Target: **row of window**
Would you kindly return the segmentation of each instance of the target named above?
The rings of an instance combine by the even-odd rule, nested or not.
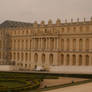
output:
[[[57,39],[52,38],[50,39],[41,39],[43,40],[39,39],[34,39],[34,41],[32,44],[32,40],[13,40],[11,44],[12,47],[10,48],[17,49],[58,49],[58,48],[62,50],[66,50],[64,49],[68,50],[72,49],[73,50],[79,50],[77,49],[81,50],[84,49],[85,50],[89,50],[90,48],[90,40],[88,39],[78,39],[80,40],[72,39],[73,40],[69,39],[61,39],[61,41],[57,42]],[[2,46],[1,44],[0,46]]]
[[[31,61],[31,53],[9,53],[8,59],[9,58],[11,61],[12,59],[18,61],[21,59],[21,61],[26,60],[24,61],[29,61],[27,60]]]
[[[86,58],[84,60],[82,55],[80,55],[78,56],[78,60],[76,56],[77,55],[72,55],[72,58],[70,60],[70,55],[68,53],[65,57],[62,53],[60,57],[60,62],[57,63],[60,65],[80,65],[78,66],[85,65],[90,65],[91,64],[92,66],[92,60],[90,63],[89,57],[90,59],[89,55],[85,55],[84,57]]]
[[[58,33],[56,32],[61,33],[72,33],[79,32],[77,33],[81,32],[88,33],[88,32],[92,32],[90,29],[90,26],[76,26],[72,27],[68,27],[54,28],[46,28],[40,29],[42,28],[34,29],[24,29],[26,30],[22,29],[17,30],[19,29],[15,30],[8,31],[10,32],[8,33],[15,35],[20,35],[18,34],[24,35],[22,34],[27,35],[41,32],[46,33]]]
[[[63,38],[61,41],[61,45],[62,51],[65,47],[65,43],[66,43],[67,49],[68,50],[72,47],[73,50],[77,50],[78,47],[79,50],[83,50],[83,45],[85,47],[84,50],[89,50],[90,48],[90,40],[88,39],[82,40],[84,39],[78,39],[80,40],[73,39],[71,43],[69,38],[68,40],[67,38],[66,42]]]
[[[92,66],[92,61],[90,61],[90,56],[89,55],[85,55],[85,60],[83,60],[83,56],[82,55],[78,55],[78,60],[76,56],[77,55],[72,55],[72,59],[70,59],[70,55],[68,53],[65,57],[62,53],[59,58],[60,58],[59,61],[57,61],[58,66],[63,65],[77,65],[81,66],[82,65],[86,65],[86,66],[91,64]],[[52,66],[54,65],[54,55],[53,54],[49,54],[49,65]],[[46,63],[46,55],[44,54],[42,54],[41,57],[42,66],[44,66]],[[39,61],[38,60],[39,56],[36,52],[34,55],[34,61],[35,65],[37,65]]]
[[[83,65],[87,65],[92,64],[92,60],[91,62],[89,58],[91,57],[89,55],[85,55],[84,58],[86,59],[83,59],[83,55],[77,55],[79,56],[74,55],[73,54],[71,59],[70,60],[70,56],[68,53],[67,55],[61,54],[57,62],[58,65],[79,65],[79,66]],[[17,52],[19,53],[10,53],[8,57],[8,59],[15,61],[26,61],[24,62],[30,61],[31,63],[31,53],[21,53]],[[49,63],[50,65],[54,65],[54,54],[49,54]],[[46,61],[46,56],[47,55],[43,54],[42,53],[41,58],[42,65],[45,65]],[[39,56],[36,52],[34,55],[34,61],[35,65],[37,65]],[[0,60],[2,56],[0,52]]]

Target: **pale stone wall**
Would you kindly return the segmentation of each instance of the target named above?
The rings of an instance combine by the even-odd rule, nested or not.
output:
[[[90,21],[78,22],[80,21],[74,22],[73,21],[70,23],[60,23],[62,22],[58,19],[57,18],[56,24],[53,24],[51,20],[48,21],[48,24],[45,24],[45,22],[43,20],[40,25],[35,22],[32,27],[28,27],[10,28],[5,31],[7,33],[2,35],[4,36],[2,38],[0,35],[0,47],[3,49],[0,49],[0,63],[4,62],[8,60],[8,62],[11,62],[15,64],[16,70],[31,70],[37,67],[38,66],[45,67],[43,68],[49,69],[51,65],[52,66],[92,66],[92,18]],[[5,39],[8,39],[8,40],[4,43]],[[3,30],[0,31],[0,32],[3,32]],[[1,54],[4,53],[6,54]],[[8,38],[7,37],[8,34]],[[4,37],[4,41],[3,39]],[[8,45],[8,49],[7,47]],[[1,36],[1,33],[0,34]],[[6,57],[8,58],[5,58]]]
[[[15,70],[15,67],[10,65],[0,65],[0,71],[11,71]]]
[[[92,74],[92,66],[52,66],[49,68],[49,72],[53,73],[57,73],[58,71],[58,73],[71,74]]]

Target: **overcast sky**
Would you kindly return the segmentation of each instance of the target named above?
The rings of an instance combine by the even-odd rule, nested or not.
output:
[[[71,18],[74,18],[76,20],[77,16],[78,17],[81,19],[85,17],[88,19],[89,18],[92,16],[92,0],[0,0],[0,22],[2,22],[6,20],[14,20],[28,22],[32,22],[36,20],[39,22],[42,20],[45,20],[47,22],[48,19],[52,19],[55,22],[56,19],[59,18],[64,20],[66,18],[70,21]]]

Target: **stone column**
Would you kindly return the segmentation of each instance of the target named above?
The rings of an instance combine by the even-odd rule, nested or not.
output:
[[[76,66],[79,66],[79,56],[80,55],[76,54]]]
[[[26,40],[24,40],[24,49],[26,49]]]
[[[42,41],[42,37],[41,39],[41,51],[43,48],[42,44],[43,46]]]
[[[56,50],[56,38],[54,38],[54,50]]]
[[[86,41],[84,37],[83,42],[83,51],[86,51],[87,48],[85,47],[86,45],[85,41]]]
[[[64,51],[68,50],[67,49],[67,43],[65,38],[64,40]]]
[[[19,48],[19,40],[17,38],[17,46],[16,44],[17,47],[17,51]]]
[[[56,65],[57,59],[57,54],[55,52],[53,55],[53,65]]]
[[[35,68],[34,57],[34,53],[31,53],[31,69],[34,69]]]
[[[57,42],[57,38],[55,38],[55,50],[57,50],[57,45],[58,47]]]
[[[48,69],[49,69],[49,53],[44,54],[46,55],[46,59],[44,60],[46,60],[45,64],[45,68]]]
[[[35,49],[36,45],[36,39],[34,37],[33,42],[33,49]]]
[[[17,43],[17,40],[15,40],[14,43],[14,49],[18,48],[16,47]]]
[[[69,55],[70,57],[69,62],[69,66],[72,66],[73,64],[73,58],[71,54]]]
[[[22,50],[22,40],[20,40],[20,50]]]
[[[64,66],[66,66],[66,62],[67,58],[66,60],[66,54],[64,54],[64,59],[63,63],[64,61]]]
[[[39,49],[39,38],[37,38],[37,46],[38,44],[37,49],[38,51]]]
[[[19,45],[18,49],[22,49],[20,47],[20,39],[19,41]]]
[[[60,52],[61,48],[61,41],[59,37],[58,39],[58,49]]]
[[[89,41],[89,51],[92,51],[92,38],[90,38]]]
[[[70,44],[69,49],[71,51],[73,51],[73,39],[69,39],[70,41],[69,46]]]
[[[14,49],[14,40],[12,40],[11,46],[12,44],[12,49]]]
[[[79,38],[77,38],[76,41],[76,51],[79,51]]]
[[[47,39],[47,51],[48,49],[48,37]]]
[[[28,39],[28,44],[27,49],[30,50],[30,39]]]
[[[50,37],[48,40],[48,46],[49,44],[48,49],[50,50],[51,49],[50,42]]]
[[[58,41],[59,39],[57,37],[57,44],[56,42],[57,46],[57,51],[59,48]]]
[[[39,40],[39,48],[41,51],[41,37]]]
[[[38,54],[38,59],[37,66],[42,66],[42,60],[41,55],[43,54],[39,53]]]
[[[35,45],[35,38],[32,38],[32,48],[34,51]]]
[[[32,37],[31,44],[31,49],[33,49],[33,39]]]
[[[47,41],[47,37],[46,40],[46,51],[48,47],[47,45],[48,45]]]
[[[82,55],[82,66],[85,66],[86,64],[86,60],[85,55]]]
[[[92,64],[92,55],[89,55],[89,66],[91,66]]]
[[[34,39],[32,37],[32,45],[31,46],[33,47],[31,47],[33,51],[34,45]]]

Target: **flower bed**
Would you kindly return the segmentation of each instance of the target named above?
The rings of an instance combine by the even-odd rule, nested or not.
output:
[[[22,79],[18,78],[20,79],[16,78],[13,78],[12,76],[12,79],[8,78],[0,78],[0,92],[6,92],[10,91],[11,92],[16,92],[24,90],[22,91],[27,90],[29,90],[38,88],[40,84],[40,81],[37,79],[32,80],[34,79],[30,80],[32,79],[27,79],[23,78],[25,79],[21,78]]]

